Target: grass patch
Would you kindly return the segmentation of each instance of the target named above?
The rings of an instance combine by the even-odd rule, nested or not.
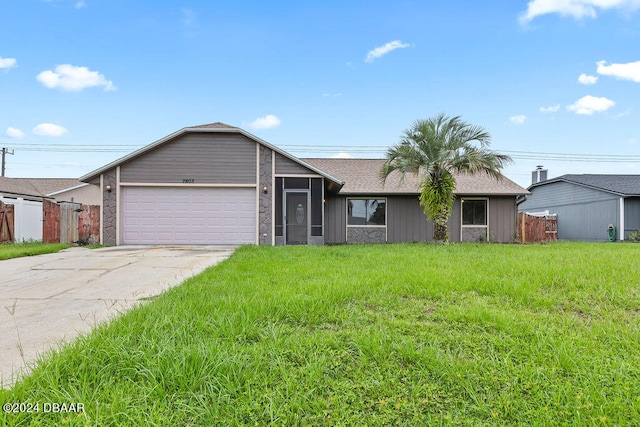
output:
[[[5,425],[582,425],[632,425],[640,418],[640,296],[636,245],[561,243],[542,246],[498,245],[392,245],[317,247],[242,247],[228,260],[41,360],[34,372],[9,390],[0,391],[0,402],[83,402],[84,414],[0,414]]]
[[[29,256],[31,256],[58,252],[71,246],[67,244],[44,244],[40,242],[25,242],[27,243],[4,244],[0,244],[0,260]]]

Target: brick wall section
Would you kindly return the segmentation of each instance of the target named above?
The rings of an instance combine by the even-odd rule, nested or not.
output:
[[[103,195],[103,214],[102,218],[104,222],[103,229],[103,244],[110,246],[116,245],[116,237],[117,233],[116,224],[116,218],[117,212],[116,208],[117,202],[117,196],[116,169],[114,168],[104,173],[103,181],[104,186],[101,190]],[[112,191],[108,193],[105,189],[107,185],[111,185]]]
[[[258,217],[259,245],[272,245],[272,207],[273,199],[272,172],[272,166],[273,154],[272,150],[264,146],[260,145],[259,152],[259,180],[257,190],[259,194],[259,213]],[[265,185],[267,188],[267,192],[262,191]]]

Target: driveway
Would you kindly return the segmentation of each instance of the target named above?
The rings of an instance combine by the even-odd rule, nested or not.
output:
[[[120,246],[97,249],[71,248],[58,253],[0,261],[0,386],[9,387],[36,359],[39,354],[55,346],[58,342],[71,340],[79,334],[90,331],[97,323],[107,320],[136,305],[145,298],[156,295],[213,265],[229,257],[233,251],[233,247],[198,246],[176,247],[134,247]]]

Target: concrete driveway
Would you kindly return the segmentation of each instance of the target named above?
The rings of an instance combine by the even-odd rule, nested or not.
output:
[[[97,249],[71,248],[58,253],[0,261],[0,386],[9,387],[36,360],[37,355],[53,347],[59,342],[71,340],[79,334],[90,331],[93,326],[112,317],[137,304],[144,298],[156,295],[213,265],[229,257],[233,251],[233,247],[198,246],[174,247],[133,247],[121,246]]]

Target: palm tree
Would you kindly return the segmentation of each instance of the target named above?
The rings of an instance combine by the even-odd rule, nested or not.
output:
[[[400,141],[386,152],[386,160],[380,172],[380,177],[383,183],[392,172],[397,171],[403,180],[407,172],[415,174],[419,177],[420,203],[428,219],[434,221],[434,240],[441,242],[449,242],[447,221],[452,211],[456,185],[454,173],[485,173],[497,179],[501,177],[501,171],[505,165],[512,161],[511,157],[489,150],[491,136],[482,126],[474,126],[462,120],[460,116],[449,117],[441,113],[435,117],[414,122],[411,128],[404,131]]]

